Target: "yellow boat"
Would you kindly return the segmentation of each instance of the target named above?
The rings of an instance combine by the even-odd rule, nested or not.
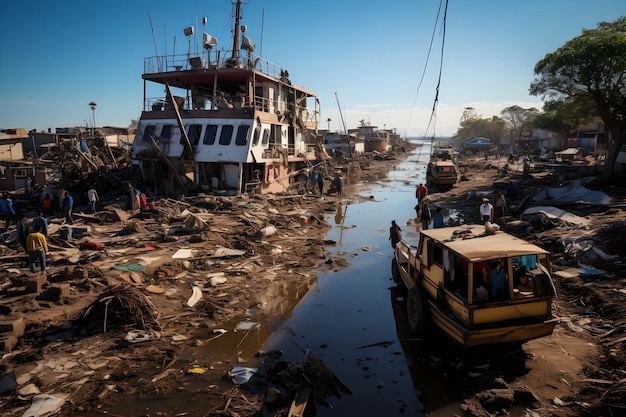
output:
[[[551,334],[557,322],[552,317],[552,301],[556,294],[551,276],[550,254],[542,248],[499,230],[488,222],[486,225],[469,225],[421,230],[418,247],[411,247],[404,241],[400,241],[396,246],[392,263],[392,274],[395,282],[404,285],[407,290],[407,315],[410,328],[418,335],[430,322],[463,347],[516,342],[521,343]]]

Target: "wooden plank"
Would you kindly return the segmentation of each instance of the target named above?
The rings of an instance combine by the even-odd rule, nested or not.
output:
[[[308,361],[315,366],[328,377],[337,384],[341,391],[346,392],[344,393],[352,394],[352,392],[338,377],[317,358],[309,351],[307,350],[305,354],[305,363],[308,359]]]
[[[311,386],[305,385],[300,387],[296,393],[294,399],[291,404],[288,414],[288,417],[303,417],[308,401],[311,391]]]

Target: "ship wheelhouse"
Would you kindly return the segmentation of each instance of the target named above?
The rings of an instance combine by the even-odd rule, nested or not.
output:
[[[284,191],[294,179],[295,172],[313,165],[315,161],[327,158],[320,135],[316,134],[320,115],[319,103],[315,93],[292,84],[287,71],[254,54],[251,47],[243,53],[235,46],[232,51],[216,51],[209,47],[199,56],[181,55],[154,56],[144,59],[144,105],[133,146],[132,159],[139,169],[144,180],[162,184],[162,192],[180,195],[179,188],[239,192],[247,192],[253,189],[261,193]]]

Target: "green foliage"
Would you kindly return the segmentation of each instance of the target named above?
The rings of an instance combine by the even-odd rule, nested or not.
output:
[[[540,112],[535,108],[525,109],[519,106],[515,105],[506,108],[501,111],[502,118],[513,132],[517,134],[518,140],[524,134],[528,132],[524,131],[530,127],[528,122]]]
[[[608,182],[613,178],[615,161],[622,145],[626,139],[626,17],[622,16],[614,22],[602,22],[594,30],[583,30],[581,35],[567,42],[555,51],[548,54],[534,66],[535,77],[530,86],[530,93],[545,99],[567,102],[571,102],[573,106],[588,107],[591,102],[596,110],[591,114],[598,114],[610,133],[613,141],[605,162],[604,180]],[[575,120],[577,112],[569,120]]]

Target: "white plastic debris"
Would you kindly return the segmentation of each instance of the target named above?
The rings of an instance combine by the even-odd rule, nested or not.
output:
[[[34,395],[32,404],[24,413],[21,417],[43,417],[51,415],[59,411],[65,402],[69,395],[70,394],[57,394],[53,395],[47,394]]]
[[[235,367],[230,371],[228,372],[229,378],[231,378],[235,384],[242,384],[247,383],[252,376],[258,371],[258,368],[239,367]]]
[[[192,307],[198,303],[202,298],[202,291],[200,287],[196,286],[195,286],[193,287],[192,288],[192,294],[190,298],[188,299],[187,304],[190,307]]]

